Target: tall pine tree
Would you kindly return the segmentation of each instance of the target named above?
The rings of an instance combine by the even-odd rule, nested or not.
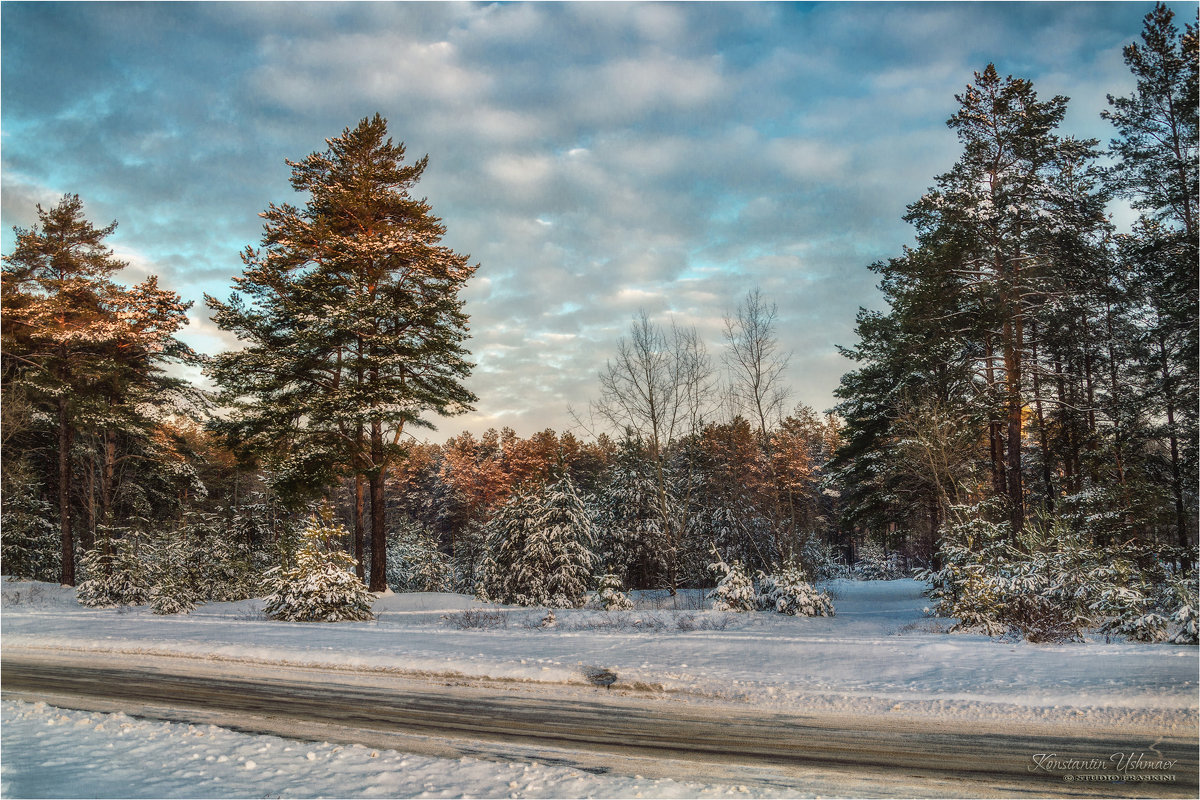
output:
[[[17,388],[52,420],[56,441],[55,475],[61,548],[60,580],[67,585],[75,584],[75,536],[71,515],[74,478],[72,448],[78,434],[119,429],[149,431],[148,409],[184,386],[181,380],[168,376],[163,367],[172,360],[195,358],[173,335],[185,324],[187,307],[175,293],[159,288],[154,275],[130,290],[112,280],[125,265],[104,242],[116,230],[116,222],[98,229],[85,216],[79,195],[67,195],[52,209],[37,207],[38,223],[30,229],[16,229],[16,247],[3,268],[3,355],[5,392]]]
[[[1107,177],[1114,192],[1129,199],[1143,216],[1132,232],[1119,238],[1119,252],[1134,291],[1128,302],[1134,314],[1138,359],[1136,395],[1143,406],[1162,422],[1157,433],[1166,446],[1177,541],[1183,547],[1188,543],[1188,518],[1195,515],[1198,423],[1196,397],[1200,389],[1200,315],[1197,287],[1197,265],[1200,260],[1200,236],[1196,220],[1200,193],[1198,89],[1197,25],[1188,23],[1181,34],[1175,24],[1173,12],[1160,2],[1146,17],[1140,41],[1124,48],[1125,60],[1137,82],[1130,97],[1108,97],[1110,108],[1102,114],[1116,127],[1119,136],[1110,143],[1116,162]]]
[[[210,371],[233,410],[224,427],[233,439],[283,470],[299,493],[331,485],[339,473],[349,472],[369,482],[371,507],[371,590],[386,588],[385,481],[389,470],[403,454],[402,437],[407,427],[433,427],[423,414],[453,415],[468,410],[475,398],[462,384],[472,366],[466,359],[467,319],[459,293],[476,268],[463,256],[440,244],[445,229],[426,201],[410,195],[427,165],[427,158],[405,164],[405,147],[387,137],[387,121],[377,114],[327,141],[327,149],[290,164],[294,190],[308,195],[304,208],[271,205],[261,216],[266,220],[261,248],[244,251],[245,273],[234,281],[243,294],[234,294],[227,304],[206,296],[218,325],[246,342],[246,348],[217,357]]]

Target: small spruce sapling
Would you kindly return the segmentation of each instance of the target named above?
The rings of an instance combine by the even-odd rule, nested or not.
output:
[[[768,575],[759,573],[759,594],[757,600],[759,607],[792,616],[834,616],[834,606],[829,596],[813,587],[806,579],[805,571],[796,563],[788,562],[775,572]]]
[[[77,599],[80,604],[91,607],[109,607],[123,605],[143,605],[150,601],[150,587],[145,565],[139,555],[139,536],[130,530],[124,538],[108,541],[104,547],[88,551],[81,557],[80,566],[84,579],[77,585]]]
[[[718,586],[706,596],[713,601],[713,609],[719,611],[745,612],[757,609],[757,598],[752,580],[747,574],[741,562],[736,560],[732,565],[727,564],[713,545],[710,551],[716,560],[708,565],[709,571],[719,576]]]
[[[154,549],[154,565],[159,577],[150,592],[151,611],[159,615],[171,615],[190,612],[196,607],[197,597],[189,572],[189,563],[192,549],[188,540],[186,529],[181,527],[160,537]]]
[[[609,573],[602,576],[599,580],[599,587],[597,599],[598,604],[606,611],[627,611],[633,609],[633,603],[628,593],[624,591],[621,581],[616,575]]]
[[[289,568],[274,567],[267,576],[272,590],[263,609],[269,618],[283,621],[326,622],[371,620],[373,596],[354,573],[356,562],[351,556],[338,550],[335,543],[347,533],[342,526],[333,522],[333,509],[326,505],[321,508],[319,517],[314,516],[301,534],[301,545],[295,556],[295,565]]]
[[[898,553],[885,553],[884,549],[879,544],[872,542],[867,542],[859,549],[859,560],[854,566],[854,571],[860,580],[894,580],[906,577],[906,573]]]

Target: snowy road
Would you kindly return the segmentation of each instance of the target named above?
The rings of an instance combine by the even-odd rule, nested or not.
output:
[[[1016,793],[1115,796],[1195,796],[1197,789],[1196,741],[1188,736],[1158,739],[1109,731],[1097,735],[1053,725],[1011,727],[880,718],[811,716],[796,708],[756,709],[727,703],[666,701],[636,694],[499,682],[429,682],[375,673],[290,667],[246,667],[238,673],[202,660],[94,653],[79,654],[6,647],[0,672],[6,697],[47,700],[61,706],[209,724],[303,739],[337,741],[441,755],[520,758],[523,748],[556,749],[564,763],[590,770],[611,770],[678,778],[682,762],[688,779],[737,780],[782,788],[812,769],[935,782],[954,781],[963,796],[1011,795]]]

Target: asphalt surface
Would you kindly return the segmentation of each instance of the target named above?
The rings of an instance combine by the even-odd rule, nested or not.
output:
[[[1197,738],[1075,728],[1022,726],[1018,729],[915,718],[806,716],[802,707],[770,709],[732,704],[681,702],[651,695],[584,687],[421,680],[380,673],[255,666],[188,659],[117,654],[75,654],[8,648],[0,656],[0,680],[6,699],[43,699],[60,706],[206,724],[319,741],[337,741],[440,755],[509,759],[532,758],[598,772],[616,771],[655,777],[749,783],[802,790],[806,776],[843,774],[850,795],[857,781],[896,781],[966,796],[1046,796],[1197,797]]]

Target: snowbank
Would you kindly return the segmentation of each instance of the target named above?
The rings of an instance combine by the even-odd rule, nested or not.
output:
[[[615,775],[596,775],[576,769],[539,763],[500,763],[472,758],[444,759],[362,747],[290,740],[272,736],[250,735],[212,726],[148,721],[120,715],[61,710],[42,703],[4,702],[0,704],[3,760],[0,794],[5,797],[105,798],[244,797],[698,797],[747,796],[746,787],[701,784]],[[793,793],[757,789],[753,796],[797,796]]]

